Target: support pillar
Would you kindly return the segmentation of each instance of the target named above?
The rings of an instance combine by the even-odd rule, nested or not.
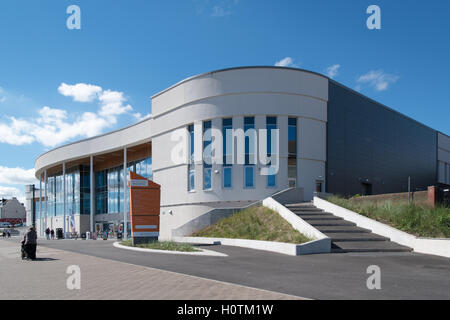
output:
[[[127,149],[125,146],[124,151],[123,174],[123,178],[124,202],[123,206],[124,210],[124,214],[123,221],[124,221],[123,230],[124,240],[128,239],[127,228],[127,205],[128,183],[127,178],[128,180],[127,163]]]
[[[94,157],[90,155],[90,228],[91,236],[94,232],[94,201],[95,197],[94,176]]]

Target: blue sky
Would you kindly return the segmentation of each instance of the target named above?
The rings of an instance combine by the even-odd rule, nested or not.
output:
[[[421,1],[413,0],[381,1],[348,0],[344,1],[324,0],[307,1],[303,0],[94,0],[1,0],[0,5],[0,141],[1,148],[0,169],[0,196],[23,195],[22,184],[32,182],[34,161],[38,155],[56,146],[134,123],[151,112],[150,96],[189,76],[221,68],[251,65],[274,65],[295,66],[325,74],[333,74],[334,79],[431,127],[450,135],[450,63],[449,24],[450,2],[446,0]],[[373,3],[381,8],[382,30],[369,30],[366,26],[366,8]],[[68,30],[66,7],[77,4],[81,10],[81,30]]]

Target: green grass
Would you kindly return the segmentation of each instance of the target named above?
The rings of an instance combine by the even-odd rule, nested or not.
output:
[[[197,252],[201,251],[197,249],[193,246],[189,244],[166,241],[158,242],[160,241],[153,241],[155,242],[151,242],[144,244],[139,244],[134,247],[142,248],[160,250],[172,251],[189,252]],[[130,240],[125,240],[121,242],[121,245],[129,246],[132,247],[132,241]]]
[[[440,207],[433,208],[425,206],[403,204],[401,203],[393,203],[388,201],[379,203],[361,202],[357,203],[347,199],[334,196],[326,200],[335,204],[353,211],[378,221],[392,226],[403,231],[422,237],[441,238],[450,238],[450,208]]]
[[[307,242],[312,240],[296,230],[285,220],[277,213],[265,207],[259,206],[246,209],[236,213],[229,217],[221,220],[217,223],[193,234],[194,237],[203,237],[226,238],[241,239],[260,240],[281,242],[299,244]]]

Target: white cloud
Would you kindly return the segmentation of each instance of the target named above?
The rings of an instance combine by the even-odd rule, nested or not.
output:
[[[336,64],[327,68],[326,73],[328,77],[333,79],[333,78],[337,76],[339,72],[340,66],[339,64]]]
[[[35,177],[35,169],[25,169],[17,167],[18,168],[12,168],[0,166],[0,183],[5,184],[13,184],[17,185],[22,184],[28,185],[29,184],[35,184],[39,182]]]
[[[226,9],[226,8],[219,6],[214,6],[212,9],[211,17],[222,17],[227,16],[231,14],[231,11]]]
[[[102,90],[102,88],[98,86],[88,84],[80,83],[73,85],[69,85],[63,82],[58,89],[59,93],[63,95],[72,97],[75,101],[82,102],[92,102]]]
[[[363,84],[367,84],[372,87],[377,91],[384,91],[388,89],[390,85],[397,82],[400,76],[385,73],[383,70],[372,70],[358,78],[357,83],[356,90],[361,90]]]
[[[133,115],[137,122],[139,122],[149,118],[152,116],[150,113],[144,116],[143,117],[141,113],[134,113]]]
[[[95,100],[99,103],[99,109],[97,113],[89,112],[85,112],[80,115],[69,114],[66,110],[56,109],[46,106],[40,109],[37,117],[29,119],[18,119],[14,117],[5,117],[8,121],[0,122],[0,142],[15,145],[24,145],[38,142],[47,147],[54,147],[75,138],[86,138],[101,134],[107,128],[116,124],[119,116],[125,114],[129,114],[137,119],[135,115],[130,113],[133,111],[132,105],[126,104],[127,99],[122,92],[108,90],[104,90],[100,87],[92,85],[83,84],[69,85],[62,83],[58,90],[63,95],[72,97],[75,101],[86,102],[91,102]]]
[[[287,57],[281,60],[276,62],[275,65],[275,66],[284,67],[294,67],[294,68],[298,67],[298,66],[291,57]]]
[[[99,112],[99,115],[107,119],[112,123],[116,123],[116,117],[125,113],[131,112],[134,109],[129,105],[124,105],[125,99],[122,92],[113,91],[109,90],[105,90],[99,97],[101,104],[101,108]]]
[[[0,186],[0,198],[4,198],[9,199],[15,197],[20,201],[18,202],[24,203],[25,201],[25,197],[23,193],[17,188],[13,187],[10,187]]]

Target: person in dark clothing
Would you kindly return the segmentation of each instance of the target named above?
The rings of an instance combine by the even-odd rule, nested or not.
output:
[[[34,228],[32,226],[26,233],[23,240],[24,247],[26,252],[29,259],[34,260],[36,259],[37,237],[37,234]]]
[[[7,237],[10,238],[11,238],[11,233],[9,229],[7,232]]]
[[[46,238],[48,240],[50,240],[50,228],[48,228],[45,230]]]
[[[55,233],[53,229],[51,231],[51,238],[53,241],[55,237]]]

